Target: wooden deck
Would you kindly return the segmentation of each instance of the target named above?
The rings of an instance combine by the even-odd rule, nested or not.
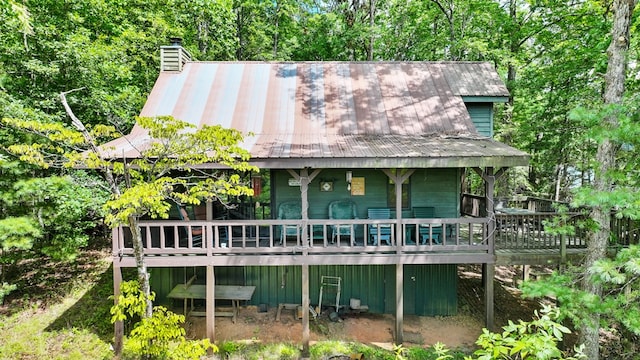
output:
[[[411,264],[476,263],[515,264],[547,264],[579,261],[586,246],[583,236],[561,236],[545,230],[545,225],[555,214],[541,213],[524,216],[496,214],[496,226],[493,236],[489,236],[489,219],[468,217],[459,218],[397,219],[373,220],[369,219],[341,220],[313,219],[309,220],[191,221],[141,221],[147,265],[163,267],[191,265],[196,266],[216,265],[227,266],[258,265],[312,265]],[[130,234],[127,228],[118,228],[113,231],[113,248],[114,260],[122,267],[135,266]],[[392,229],[389,244],[385,241],[376,242],[367,235],[369,226],[389,223]],[[349,226],[352,230],[351,235],[332,237],[332,229],[336,226]],[[297,235],[283,238],[280,233],[283,226],[299,228]],[[194,228],[205,229],[202,238],[189,235]],[[418,226],[422,226],[423,231],[416,231]]]

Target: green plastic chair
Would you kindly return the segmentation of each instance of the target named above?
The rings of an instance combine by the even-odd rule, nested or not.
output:
[[[339,200],[329,203],[329,219],[344,219],[348,220],[353,219],[357,219],[357,209],[355,203],[350,200]],[[354,228],[354,224],[338,224],[334,225],[331,225],[332,231],[332,239],[331,243],[335,243],[335,239],[347,236],[353,240],[355,236]]]
[[[430,238],[436,245],[441,243],[440,237],[442,232],[442,226],[431,226],[428,224],[419,224],[418,227],[421,242],[424,246]],[[413,212],[414,218],[419,218],[424,219],[431,218],[435,218],[435,207],[414,207]]]
[[[300,202],[292,201],[284,202],[279,205],[278,212],[278,220],[297,220],[302,219],[301,206]],[[299,225],[295,224],[290,225],[286,224],[282,225],[280,242],[282,245],[288,236],[295,236],[296,238],[300,235],[301,229]]]
[[[378,241],[387,243],[387,245],[391,245],[391,224],[371,224],[368,228],[368,232],[369,238],[373,245],[377,245]],[[391,210],[388,208],[368,208],[368,219],[391,219]]]

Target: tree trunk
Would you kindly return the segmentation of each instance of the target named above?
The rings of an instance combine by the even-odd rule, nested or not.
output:
[[[146,295],[146,304],[145,317],[149,318],[152,316],[153,304],[150,298],[150,292],[151,294],[149,277],[144,257],[144,249],[138,217],[134,216],[130,216],[128,220],[131,231],[134,254],[136,264],[138,279],[141,290]]]
[[[614,18],[612,26],[612,39],[608,51],[608,65],[605,80],[604,105],[622,104],[627,62],[626,54],[629,47],[629,35],[631,19],[637,0],[614,0]],[[598,225],[598,230],[588,233],[587,242],[588,246],[584,269],[589,269],[597,261],[605,257],[610,231],[611,209],[604,206],[593,206],[591,217]],[[596,159],[600,166],[595,176],[594,183],[594,189],[597,194],[612,190],[613,184],[608,175],[609,171],[615,167],[616,146],[608,139],[604,139],[599,145],[597,150]],[[590,315],[590,324],[581,326],[581,341],[585,346],[585,353],[588,359],[599,360],[599,323],[600,317],[598,313]],[[590,273],[586,270],[582,285],[583,289],[599,297],[602,297],[602,286],[593,282]],[[604,128],[614,128],[618,126],[618,118],[613,113],[602,120]]]

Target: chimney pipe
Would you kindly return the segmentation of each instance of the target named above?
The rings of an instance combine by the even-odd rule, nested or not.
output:
[[[182,38],[178,37],[170,37],[169,40],[171,45],[167,46],[161,46],[160,61],[161,59],[160,70],[163,71],[182,71],[183,67],[187,62],[191,61],[191,56],[186,49],[182,48]]]

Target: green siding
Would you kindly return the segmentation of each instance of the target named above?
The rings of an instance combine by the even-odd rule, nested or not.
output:
[[[442,315],[453,315],[457,313],[457,266],[453,264],[441,265],[406,265],[404,271],[404,305],[406,314],[411,314],[431,316]]]
[[[459,209],[460,203],[459,199],[460,181],[460,176],[459,169],[418,169],[411,177],[411,207],[421,207],[430,206],[435,208],[436,217],[458,217],[460,213]]]
[[[318,305],[321,276],[341,276],[341,287],[340,306],[348,306],[350,298],[359,298],[363,305],[367,305],[371,313],[395,313],[395,265],[334,265],[330,266],[310,266],[310,299],[313,306]],[[455,265],[404,265],[404,314],[436,316],[452,315],[457,313],[457,270]],[[252,266],[250,267],[215,267],[216,284],[256,285],[256,290],[250,304],[267,304],[272,308],[281,303],[293,303],[300,304],[302,296],[301,285],[301,266]],[[181,306],[180,300],[172,302],[165,297],[172,288],[190,278],[195,270],[197,277],[196,283],[205,283],[205,267],[197,268],[160,268],[152,270],[152,289],[157,295],[158,304]],[[334,306],[336,294],[327,287],[323,292],[323,307]]]
[[[322,171],[310,185],[308,193],[309,209],[309,219],[328,219],[328,206],[331,201],[345,199],[349,199],[355,202],[357,207],[358,217],[363,219],[367,217],[367,208],[387,207],[387,190],[388,178],[381,170],[353,170],[353,177],[365,177],[365,196],[351,196],[346,184],[345,177],[346,170],[327,169]],[[411,176],[410,185],[410,206],[434,206],[438,217],[456,217],[459,213],[459,200],[460,178],[458,169],[419,169]],[[289,174],[284,171],[273,171],[272,187],[274,192],[273,204],[300,199],[300,187],[288,185]],[[334,181],[334,191],[328,192],[320,192],[319,187],[320,181]],[[411,217],[410,209],[405,209],[404,216]],[[277,208],[274,212],[277,216]]]
[[[480,134],[490,137],[493,137],[493,103],[465,103],[465,104],[470,115],[473,123]]]

